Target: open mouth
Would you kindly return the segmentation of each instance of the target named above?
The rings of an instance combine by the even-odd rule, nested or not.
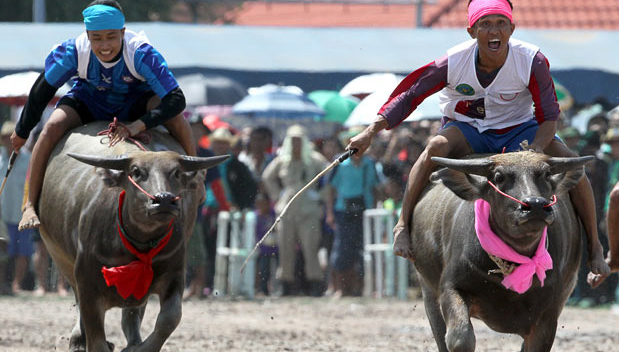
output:
[[[490,50],[495,51],[499,50],[499,49],[501,45],[501,41],[498,39],[492,39],[488,41],[488,46]]]

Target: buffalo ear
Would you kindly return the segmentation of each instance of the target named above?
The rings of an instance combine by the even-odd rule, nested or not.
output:
[[[552,175],[550,178],[550,181],[557,194],[564,194],[568,192],[579,183],[584,174],[584,168],[582,167],[577,168],[577,169]]]
[[[551,168],[551,176],[550,181],[558,194],[562,194],[566,193],[576,185],[584,174],[584,165],[594,160],[594,156],[583,156],[581,157],[552,157],[547,159],[547,162]]]
[[[107,187],[120,187],[121,180],[126,174],[122,171],[108,169],[100,167],[95,167],[95,171],[102,180]]]
[[[193,190],[197,189],[199,185],[204,183],[207,171],[206,169],[200,169],[202,170],[195,171],[183,172],[181,177],[181,181],[184,186],[188,189]]]
[[[487,180],[485,177],[468,174],[448,168],[442,168],[432,174],[430,179],[433,181],[440,181],[455,194],[464,200],[471,201],[481,198],[482,191],[487,184]]]

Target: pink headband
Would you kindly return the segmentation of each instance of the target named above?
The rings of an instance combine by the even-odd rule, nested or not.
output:
[[[511,8],[509,4],[506,0],[474,0],[469,4],[468,11],[469,27],[473,27],[477,20],[484,16],[489,15],[504,15],[512,22],[512,12]]]

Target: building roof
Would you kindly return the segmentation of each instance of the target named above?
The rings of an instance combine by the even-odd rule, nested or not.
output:
[[[547,28],[564,29],[596,29],[619,30],[619,0],[598,0],[576,1],[554,0],[516,0],[512,2],[514,6],[513,17],[517,27],[543,29]],[[459,0],[440,0],[442,8],[437,17],[426,24],[433,27],[467,27],[466,19],[467,1]]]
[[[237,14],[235,23],[241,25],[272,26],[329,27],[416,27],[417,5],[413,3],[409,4],[309,3],[268,3],[260,1],[247,1]],[[619,30],[619,0],[598,0],[576,1],[554,0],[514,0],[514,20],[519,28],[590,29]],[[436,0],[423,6],[422,21],[424,26],[439,28],[467,27],[467,0]]]
[[[379,4],[305,3],[270,3],[250,1],[243,4],[243,9],[236,14],[235,24],[240,25],[265,26],[331,27],[416,27],[417,15],[417,6],[410,4]],[[440,8],[436,5],[424,5],[423,22],[426,23],[436,16]]]

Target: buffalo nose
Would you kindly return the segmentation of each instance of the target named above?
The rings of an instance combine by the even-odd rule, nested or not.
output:
[[[165,205],[174,203],[177,197],[173,194],[168,192],[161,192],[156,194],[155,194],[153,202],[159,204]]]
[[[521,205],[521,210],[523,211],[538,210],[542,210],[549,207],[547,207],[550,203],[548,199],[541,197],[528,197],[524,199],[521,201],[527,205]]]

